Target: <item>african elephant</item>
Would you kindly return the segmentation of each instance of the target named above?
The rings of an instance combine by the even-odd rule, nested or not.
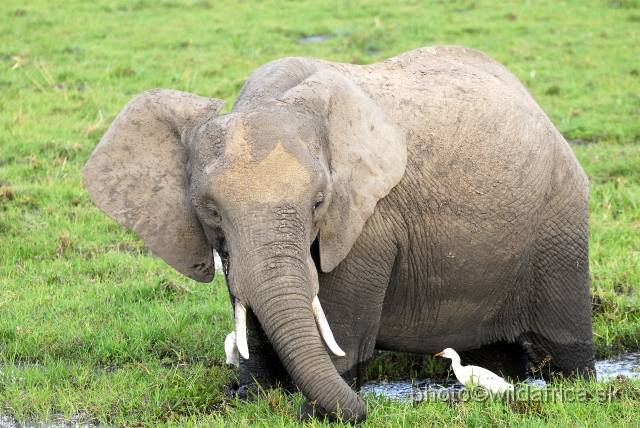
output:
[[[550,371],[586,376],[595,370],[589,291],[588,238],[588,180],[567,143],[519,81],[505,67],[481,53],[464,47],[424,47],[370,66],[333,63],[309,58],[286,58],[263,65],[250,76],[229,113],[219,114],[223,101],[172,90],[152,89],[130,101],[111,125],[83,169],[83,179],[95,204],[109,216],[136,232],[158,256],[186,276],[206,283],[214,277],[212,248],[220,254],[234,309],[242,384],[255,380],[264,386],[291,380],[317,408],[303,405],[303,416],[312,410],[349,420],[366,419],[366,405],[354,391],[375,348],[425,354],[451,347],[492,370],[523,377],[527,362],[547,365]]]

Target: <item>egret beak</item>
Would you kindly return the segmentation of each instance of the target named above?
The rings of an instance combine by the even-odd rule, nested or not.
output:
[[[437,356],[441,357],[443,356],[443,352],[438,352],[440,353],[437,353],[433,356]]]

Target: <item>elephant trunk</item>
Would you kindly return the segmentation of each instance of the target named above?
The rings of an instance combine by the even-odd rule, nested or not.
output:
[[[318,313],[317,303],[315,309],[313,302],[317,300],[318,280],[307,249],[305,253],[301,245],[280,242],[263,245],[236,258],[231,250],[230,279],[233,283],[232,291],[236,298],[253,311],[287,371],[298,387],[308,400],[320,407],[320,413],[326,412],[330,418],[339,417],[344,420],[361,421],[366,418],[366,406],[363,401],[340,376],[331,361],[319,332],[314,312]],[[273,247],[288,248],[283,254],[274,254]]]
[[[330,359],[316,325],[312,308],[312,299],[309,295],[309,287],[292,277],[281,277],[261,284],[262,291],[257,291],[250,304],[287,371],[305,396],[311,401],[316,401],[318,405],[331,415],[338,415],[344,419],[362,419],[366,414],[366,405],[344,381],[337,372]]]

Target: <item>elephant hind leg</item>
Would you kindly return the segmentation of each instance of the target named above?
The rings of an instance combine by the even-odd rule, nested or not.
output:
[[[528,376],[528,359],[522,347],[517,344],[502,342],[492,343],[475,350],[460,352],[461,360],[463,365],[476,365],[490,370],[513,381],[522,381]]]
[[[572,377],[579,377],[587,379],[595,375],[595,360],[593,356],[593,344],[577,341],[570,343],[559,343],[532,332],[521,335],[520,340],[525,351],[531,362],[533,374],[540,373],[546,381],[550,380],[553,376]]]
[[[531,287],[523,317],[527,318],[524,331],[519,340],[534,366],[545,366],[545,378],[554,373],[570,376],[589,377],[595,370],[595,365],[591,310],[588,246],[588,187],[581,171],[576,170],[554,178],[554,194],[548,201],[539,225],[531,261]]]

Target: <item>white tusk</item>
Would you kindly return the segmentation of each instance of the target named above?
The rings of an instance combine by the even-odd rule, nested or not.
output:
[[[236,342],[237,347],[239,352],[242,357],[248,360],[249,358],[249,354],[247,341],[246,322],[246,309],[238,299],[236,299],[235,308],[235,320]]]
[[[234,366],[239,366],[239,357],[238,348],[236,344],[236,333],[237,332],[233,331],[228,334],[225,340],[224,344],[226,356],[226,363],[236,365]]]
[[[325,342],[331,351],[337,356],[345,356],[344,351],[339,347],[334,338],[327,320],[320,304],[317,294],[313,300],[312,306],[314,315],[320,332]]]

